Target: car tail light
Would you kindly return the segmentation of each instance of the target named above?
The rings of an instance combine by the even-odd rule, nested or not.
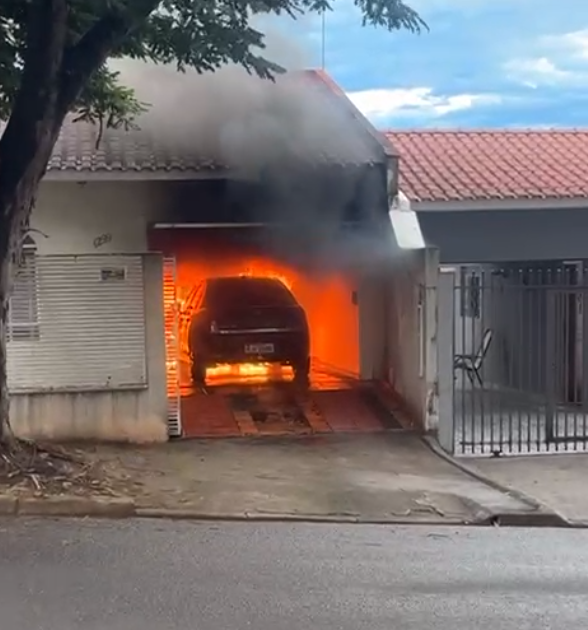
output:
[[[217,323],[215,320],[213,320],[210,325],[210,332],[213,333],[217,333],[219,330]]]

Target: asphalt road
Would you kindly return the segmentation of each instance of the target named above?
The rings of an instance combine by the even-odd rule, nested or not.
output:
[[[5,630],[269,630],[467,630],[586,629],[588,617],[588,532],[579,530],[461,529],[449,528],[303,525],[273,524],[203,524],[155,521],[98,522],[94,521],[17,521],[0,521],[0,629]]]

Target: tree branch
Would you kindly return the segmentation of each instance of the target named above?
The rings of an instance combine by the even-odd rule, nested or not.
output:
[[[128,34],[155,10],[160,3],[160,0],[135,0],[132,9],[113,9],[98,21],[80,40],[77,44],[71,47],[66,51],[62,71],[60,93],[60,105],[69,109],[79,96],[84,86],[92,75],[106,60],[111,52],[124,41]]]

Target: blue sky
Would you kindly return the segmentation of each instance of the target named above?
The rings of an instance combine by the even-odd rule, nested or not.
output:
[[[358,106],[377,126],[394,128],[553,127],[586,126],[588,122],[588,3],[575,0],[416,0],[407,3],[417,10],[430,26],[430,31],[417,36],[402,32],[389,33],[383,30],[361,26],[360,12],[350,0],[333,0],[334,10],[325,16],[325,67]],[[306,65],[321,65],[321,19],[306,16],[293,25],[284,28],[304,52]]]

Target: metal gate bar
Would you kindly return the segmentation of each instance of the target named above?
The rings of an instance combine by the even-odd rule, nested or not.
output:
[[[588,293],[588,266],[583,262],[516,264],[497,266],[463,265],[454,274],[453,297],[452,364],[453,376],[454,449],[457,454],[480,454],[529,453],[585,450],[588,443],[588,341],[585,304]]]

